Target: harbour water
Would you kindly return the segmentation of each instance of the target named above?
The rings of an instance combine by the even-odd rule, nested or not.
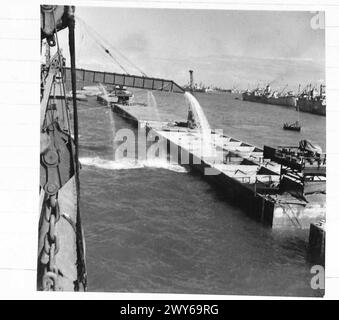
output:
[[[114,161],[114,132],[122,128],[134,129],[120,117],[91,98],[86,102],[79,102],[81,181],[81,209],[86,239],[89,291],[186,293],[207,294],[239,294],[316,296],[322,294],[310,288],[311,265],[307,260],[306,254],[308,231],[271,230],[247,217],[241,210],[228,204],[223,198],[222,191],[217,191],[199,176],[178,166],[156,161],[136,163]],[[297,145],[300,139],[310,139],[325,149],[325,117],[304,113],[299,115],[303,127],[301,134],[282,130],[282,123],[295,121],[297,113],[293,108],[246,102],[232,94],[196,94],[196,98],[201,105],[212,128],[223,129],[226,134],[259,146]],[[187,109],[183,95],[167,94],[154,92],[155,99],[151,98],[149,93],[135,90],[135,102],[152,103],[161,120],[186,119]]]

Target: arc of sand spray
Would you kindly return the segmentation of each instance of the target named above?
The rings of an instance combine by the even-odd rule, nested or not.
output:
[[[200,129],[201,139],[201,157],[206,160],[210,160],[219,162],[222,161],[223,157],[221,153],[216,152],[216,148],[212,146],[215,142],[212,138],[211,129],[209,123],[201,106],[197,99],[189,92],[185,92],[185,96],[194,115],[198,122],[198,128]],[[208,167],[204,169],[204,175],[215,175],[219,173],[219,171],[213,169],[213,167]]]
[[[202,147],[202,154],[200,155],[207,157],[211,155],[211,129],[208,121],[201,106],[198,101],[191,93],[187,92],[185,92],[185,97],[198,123],[197,123],[199,130],[200,128]]]
[[[147,105],[151,107],[152,108],[156,118],[156,120],[160,121],[159,111],[158,110],[158,106],[155,98],[153,92],[149,90],[148,92],[147,90]]]

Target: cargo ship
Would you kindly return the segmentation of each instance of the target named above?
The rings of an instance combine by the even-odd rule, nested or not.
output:
[[[286,106],[296,107],[297,103],[297,97],[292,93],[294,92],[288,92],[287,94],[283,95],[274,94],[271,96],[267,97],[267,101],[266,103],[270,104]]]
[[[247,91],[242,94],[243,100],[246,101],[262,103],[267,104],[279,105],[292,107],[296,107],[297,103],[297,98],[292,91],[290,91],[285,94],[275,91],[272,93],[269,85],[267,85],[265,89],[258,88],[252,91],[247,90]]]
[[[326,116],[326,101],[325,86],[321,84],[319,92],[313,87],[309,86],[299,95],[297,102],[297,106],[298,110],[302,112],[306,112],[314,114]]]

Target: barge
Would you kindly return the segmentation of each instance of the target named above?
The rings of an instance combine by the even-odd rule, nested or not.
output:
[[[161,148],[158,141],[162,141],[166,151],[166,160],[192,169],[198,172],[221,191],[227,201],[240,207],[255,219],[273,228],[288,228],[309,229],[311,224],[325,218],[326,157],[320,154],[316,163],[308,153],[296,152],[290,147],[286,148],[282,147],[277,149],[266,146],[262,149],[234,138],[212,130],[211,135],[210,145],[215,152],[222,156],[204,156],[203,146],[205,138],[200,130],[190,128],[188,122],[160,122],[154,117],[152,108],[145,106],[141,108],[136,105],[108,103],[112,111],[118,114],[138,128],[138,142],[145,132],[145,145]]]

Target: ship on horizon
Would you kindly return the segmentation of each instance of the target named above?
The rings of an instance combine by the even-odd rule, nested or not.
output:
[[[311,85],[307,85],[306,87],[299,96],[298,99],[297,104],[297,108],[299,111],[326,116],[326,100],[325,85],[320,85],[320,89],[319,91],[315,88],[317,87],[312,87]]]
[[[257,87],[257,88],[251,91],[249,90],[245,91],[242,95],[244,101],[258,102],[260,103],[278,105],[294,107],[298,106],[297,105],[297,97],[292,90],[287,92],[288,93],[283,93],[284,90],[280,92],[276,91],[271,92],[271,88],[269,84],[268,84],[265,89]]]
[[[304,90],[300,91],[300,84],[299,87],[299,92],[300,93],[296,94],[292,91],[288,91],[285,93],[283,93],[287,86],[281,92],[275,91],[272,92],[269,84],[264,88],[258,87],[252,91],[248,90],[242,93],[242,97],[244,101],[256,102],[266,104],[279,105],[293,107],[302,112],[304,112],[321,115],[326,115],[326,102],[325,85],[321,85],[319,90],[314,86],[308,84]]]

